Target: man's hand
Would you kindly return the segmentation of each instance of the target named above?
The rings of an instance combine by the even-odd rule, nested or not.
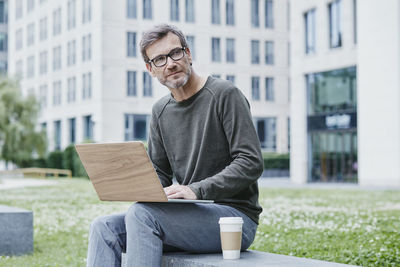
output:
[[[191,200],[197,199],[196,195],[195,194],[188,186],[180,185],[171,185],[171,186],[164,188],[164,190],[168,198],[173,199],[193,199]]]

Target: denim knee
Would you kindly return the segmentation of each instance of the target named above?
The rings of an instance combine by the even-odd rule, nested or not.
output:
[[[144,226],[153,228],[156,232],[160,230],[160,228],[154,215],[152,211],[152,204],[150,203],[135,203],[129,208],[125,216],[126,227],[129,228],[135,228],[135,226],[138,226],[137,230]]]

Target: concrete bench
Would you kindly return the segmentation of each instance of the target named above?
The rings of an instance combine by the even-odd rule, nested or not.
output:
[[[222,253],[212,254],[201,254],[179,253],[164,253],[162,261],[162,267],[212,267],[216,266],[223,267],[245,267],[252,266],[250,267],[273,266],[300,266],[304,267],[309,266],[321,267],[350,266],[343,264],[335,263],[317,260],[289,256],[270,253],[250,250],[241,253],[241,258],[237,260],[223,260]],[[126,265],[123,254],[123,259],[122,266],[125,267]]]
[[[23,209],[0,205],[0,255],[20,255],[34,252],[33,251],[33,212]]]

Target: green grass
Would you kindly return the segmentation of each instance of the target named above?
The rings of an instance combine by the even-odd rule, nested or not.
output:
[[[264,208],[256,238],[251,248],[276,253],[365,266],[400,266],[400,191],[375,191],[324,189],[264,189],[261,192],[260,202]],[[8,205],[33,210],[34,214],[34,254],[17,257],[0,256],[0,266],[85,266],[89,224],[96,216],[124,211],[130,206],[126,203],[100,202],[89,181],[85,179],[61,179],[57,185],[7,190],[0,190],[0,204]]]

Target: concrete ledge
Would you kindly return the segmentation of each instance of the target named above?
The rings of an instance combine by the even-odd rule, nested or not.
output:
[[[193,254],[181,252],[179,253],[164,253],[162,260],[162,267],[213,267],[217,266],[222,267],[245,267],[252,266],[250,267],[273,266],[297,266],[306,267],[311,266],[320,267],[351,266],[348,265],[323,261],[289,256],[251,250],[241,253],[241,258],[237,260],[223,260],[222,253],[212,254]],[[122,266],[126,266],[123,254]]]
[[[20,255],[34,252],[33,251],[33,212],[23,209],[0,205],[0,255]]]

